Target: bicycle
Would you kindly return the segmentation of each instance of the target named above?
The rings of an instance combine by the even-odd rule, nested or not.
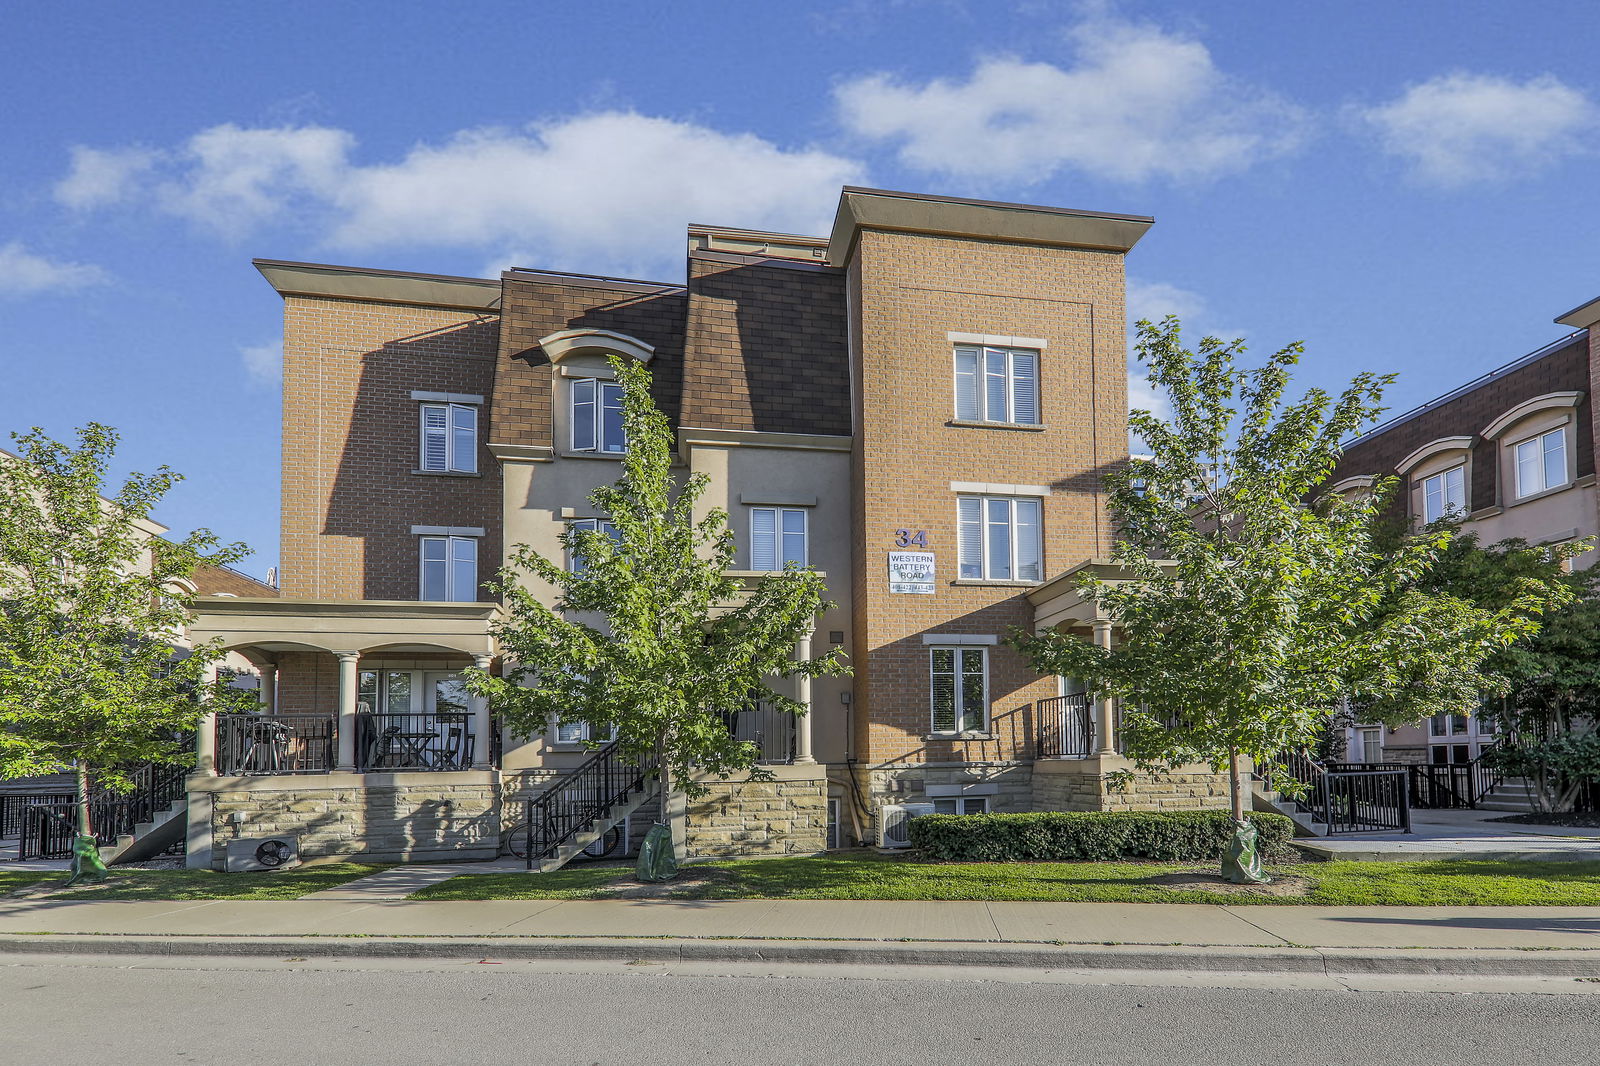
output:
[[[620,848],[625,851],[621,825],[613,825],[602,833],[595,841],[572,857],[572,862],[595,861],[609,857]],[[501,854],[525,860],[527,856],[528,823],[524,821],[513,828],[502,841]]]

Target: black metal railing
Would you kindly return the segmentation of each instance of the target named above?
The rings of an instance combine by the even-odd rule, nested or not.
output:
[[[751,708],[721,713],[724,723],[735,740],[754,744],[758,750],[757,762],[765,764],[788,764],[794,761],[797,720],[795,715],[766,704],[758,704]]]
[[[1492,745],[1483,750],[1477,758],[1465,763],[1421,763],[1329,764],[1328,769],[1339,772],[1379,771],[1400,772],[1407,774],[1410,806],[1419,809],[1473,809],[1503,781],[1503,773],[1494,764],[1494,759],[1484,759],[1493,749]]]
[[[442,712],[418,713],[362,713],[357,716],[356,759],[360,770],[456,771],[471,768],[476,741],[472,733],[472,716],[467,712]]]
[[[330,714],[228,714],[218,716],[216,728],[216,757],[218,774],[229,776],[326,773],[335,767],[336,717]]]
[[[27,807],[40,804],[72,803],[75,799],[75,792],[60,790],[44,790],[32,792],[19,792],[0,793],[0,839],[16,839],[22,834],[23,813]]]
[[[158,815],[186,796],[187,767],[173,764],[148,764],[130,772],[134,787],[130,792],[114,792],[102,786],[91,790],[88,803],[91,828],[99,846],[109,846],[123,836],[133,835],[140,823],[153,823]],[[70,857],[77,826],[77,802],[70,794],[64,802],[33,803],[22,807],[18,859]]]
[[[1087,694],[1074,694],[1039,700],[1035,705],[1036,752],[1038,758],[1082,757],[1093,753],[1095,740],[1092,702]]]
[[[526,805],[526,823],[517,830],[525,834],[527,868],[531,870],[536,860],[552,856],[564,845],[645,787],[649,778],[658,769],[655,755],[640,759],[622,753],[618,742],[613,741],[541,793],[528,799]]]
[[[1410,781],[1407,768],[1397,765],[1377,769],[1365,764],[1323,764],[1304,751],[1284,753],[1277,761],[1279,769],[1300,786],[1293,800],[1315,821],[1325,823],[1327,835],[1391,831],[1410,832]],[[1274,782],[1271,774],[1261,774],[1270,783]]]

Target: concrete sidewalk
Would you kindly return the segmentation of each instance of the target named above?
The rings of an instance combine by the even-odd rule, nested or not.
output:
[[[205,901],[189,902],[29,900],[0,902],[0,952],[113,952],[134,954],[572,957],[636,959],[785,959],[801,961],[1050,966],[1068,965],[1137,969],[1322,970],[1337,966],[1367,972],[1600,975],[1600,908],[1221,906],[1189,904],[825,901],[379,901],[306,899],[274,902]]]
[[[1532,825],[1496,821],[1506,812],[1481,810],[1415,810],[1411,811],[1412,833],[1387,832],[1320,838],[1300,838],[1294,844],[1317,858],[1332,860],[1377,861],[1493,860],[1520,861],[1600,861],[1600,828]]]

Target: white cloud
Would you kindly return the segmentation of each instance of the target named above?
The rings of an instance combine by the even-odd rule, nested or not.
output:
[[[143,148],[101,150],[79,145],[71,149],[72,161],[68,175],[56,185],[54,192],[58,202],[75,209],[88,209],[117,203],[131,196],[140,178],[156,165],[158,154]]]
[[[100,268],[93,265],[56,261],[31,252],[18,240],[0,246],[0,297],[69,291],[104,282],[107,277]]]
[[[938,79],[911,85],[880,74],[848,82],[835,90],[842,120],[850,130],[868,138],[900,142],[900,160],[913,168],[981,182],[1041,182],[1062,169],[1111,180],[1204,179],[1242,170],[1261,161],[1293,150],[1303,138],[1306,119],[1301,108],[1262,89],[1245,84],[1219,70],[1203,43],[1147,26],[1098,17],[1077,25],[1070,34],[1077,54],[1064,66],[1005,57],[983,58],[965,81]]]
[[[465,130],[440,143],[418,144],[394,161],[365,164],[354,160],[355,138],[346,131],[323,127],[245,128],[229,124],[202,131],[176,150],[162,152],[138,184],[145,203],[235,237],[274,221],[314,228],[326,246],[363,251],[391,247],[451,247],[478,250],[504,261],[507,249],[518,249],[524,265],[603,270],[677,262],[685,223],[698,220],[769,229],[823,231],[840,185],[862,179],[857,163],[818,149],[786,149],[750,134],[731,134],[680,121],[611,110],[522,128]],[[77,160],[114,155],[82,149],[63,187],[94,187]],[[79,203],[114,202],[110,196],[78,194]]]
[[[1177,315],[1181,320],[1190,321],[1201,315],[1205,308],[1205,299],[1198,293],[1164,282],[1145,282],[1130,277],[1126,284],[1127,319],[1130,326],[1143,318],[1157,323],[1168,314]]]
[[[1384,150],[1408,161],[1416,178],[1439,185],[1456,186],[1544,169],[1563,157],[1585,151],[1584,133],[1600,129],[1600,110],[1583,93],[1548,75],[1517,82],[1496,76],[1454,73],[1413,86],[1391,102],[1357,112],[1376,132]]]
[[[248,378],[252,385],[266,388],[279,386],[282,379],[282,340],[278,339],[261,345],[240,347],[239,354]]]

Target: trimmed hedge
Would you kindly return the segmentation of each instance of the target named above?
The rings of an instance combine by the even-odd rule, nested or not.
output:
[[[1131,812],[1041,812],[973,815],[927,815],[911,819],[908,828],[910,843],[930,859],[975,862],[1146,860],[1167,861],[1210,861],[1218,859],[1229,845],[1234,829],[1230,811]],[[1285,816],[1269,813],[1247,814],[1259,831],[1258,848],[1263,858],[1274,861],[1293,857],[1288,843],[1294,836],[1294,823]]]

